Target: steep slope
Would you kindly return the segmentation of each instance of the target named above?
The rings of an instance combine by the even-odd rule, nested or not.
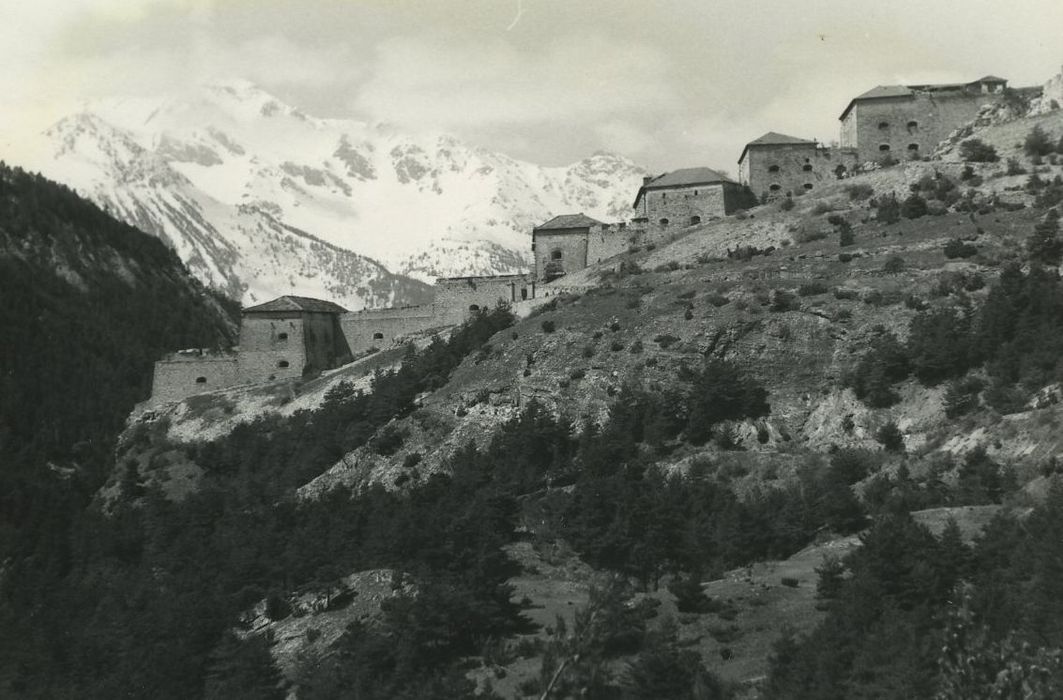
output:
[[[152,363],[166,348],[219,345],[231,341],[234,327],[233,306],[209,293],[159,241],[116,220],[65,188],[17,169],[0,166],[0,332],[5,339],[0,345],[0,446],[7,468],[39,469],[47,459],[57,468],[89,462],[98,469],[133,403],[145,398],[150,388]]]
[[[37,629],[66,630],[56,655],[83,654],[78,675],[56,674],[59,663],[24,658],[14,679],[58,691],[104,694],[131,679],[162,697],[168,687],[193,695],[214,683],[256,674],[276,689],[313,693],[357,687],[367,697],[466,697],[472,683],[541,698],[557,672],[571,690],[593,676],[611,684],[603,697],[621,697],[635,664],[665,660],[667,675],[698,665],[756,695],[782,620],[804,632],[833,614],[815,584],[824,554],[882,551],[882,537],[894,530],[936,562],[935,540],[916,526],[884,527],[857,549],[846,539],[879,518],[928,509],[937,523],[968,505],[1004,512],[1040,500],[1061,455],[1058,347],[1013,334],[1010,345],[986,332],[982,310],[1012,303],[1008,316],[1057,340],[1063,287],[1055,273],[1022,271],[1027,237],[1063,196],[1063,184],[1027,189],[1000,164],[973,165],[980,182],[958,164],[919,162],[885,169],[824,187],[784,208],[777,203],[687,231],[580,274],[586,293],[557,295],[523,320],[503,319],[402,355],[402,370],[388,374],[399,352],[382,353],[293,391],[230,391],[197,397],[166,413],[146,416],[126,430],[107,505],[94,515],[83,571],[39,597]],[[904,373],[871,375],[893,396],[881,406],[856,396],[857,376],[890,342],[904,355]],[[957,368],[956,322],[974,313],[986,353]],[[595,593],[589,584],[611,571],[610,579],[642,588],[635,597]],[[747,395],[766,388],[768,406],[747,411]],[[909,216],[886,221],[895,192]],[[1031,304],[1030,279],[1041,284],[1042,304]],[[880,605],[878,595],[855,593],[850,601]],[[932,359],[942,374],[923,382]],[[956,386],[968,392],[957,416]],[[930,203],[913,204],[913,185]],[[1023,371],[1002,382],[1007,364]],[[530,631],[524,616],[548,627]]]
[[[559,212],[577,210],[605,219],[624,218],[643,171],[622,157],[600,153],[568,167],[542,167],[477,148],[442,134],[405,134],[385,125],[309,117],[247,82],[210,84],[183,98],[109,100],[92,104],[46,131],[47,151],[38,165],[44,172],[72,186],[123,219],[168,241],[200,279],[248,301],[290,292],[330,297],[352,308],[423,302],[427,290],[403,275],[430,282],[435,276],[508,273],[526,268],[531,226]]]

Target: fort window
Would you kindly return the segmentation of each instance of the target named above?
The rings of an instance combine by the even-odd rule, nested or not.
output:
[[[288,338],[288,333],[284,332],[278,334],[277,338],[279,339],[277,340],[287,340]]]
[[[669,219],[665,218],[663,218],[659,220],[659,224],[662,226],[667,226],[669,223]]]
[[[200,384],[205,384],[207,381],[206,377],[200,376],[195,379],[195,383]]]
[[[913,120],[914,121],[909,121],[907,124],[907,128],[909,132],[910,132],[914,131],[918,129],[918,122]]]
[[[528,292],[527,288],[522,288],[521,291],[521,299],[523,300],[527,300],[528,296]]]
[[[835,168],[834,172],[837,179],[841,179],[845,176],[847,172],[847,168],[844,164],[840,164]]]
[[[813,185],[812,183],[805,183],[802,187],[806,190],[812,190],[814,186]]]
[[[805,164],[802,169],[806,172],[810,172],[813,170],[813,166],[810,164]]]
[[[560,250],[555,250],[551,252],[551,259],[554,260],[561,260],[562,258],[562,251]]]
[[[890,145],[888,144],[881,144],[878,149],[882,152],[886,152],[890,151]]]
[[[781,186],[777,184],[773,184],[768,188],[773,192],[777,192],[777,191],[781,190]]]
[[[696,188],[693,192],[693,193],[696,197],[698,195],[698,191]]]
[[[373,340],[380,340],[384,338],[384,334],[380,332],[376,332],[374,333],[373,334]]]
[[[889,123],[885,121],[881,121],[883,122],[879,122],[878,127],[881,130],[885,130],[889,128]]]
[[[920,146],[916,143],[912,143],[907,146],[908,151],[918,151]]]
[[[468,308],[469,311],[473,311],[473,312],[481,310],[480,309],[480,307],[476,304],[470,304]]]
[[[291,365],[290,364],[287,360],[280,360],[277,365],[280,368],[287,368]]]
[[[774,173],[779,172],[780,168],[778,165],[772,165],[768,167],[768,172]]]
[[[696,215],[691,217],[690,222],[691,225],[701,224],[701,217]]]

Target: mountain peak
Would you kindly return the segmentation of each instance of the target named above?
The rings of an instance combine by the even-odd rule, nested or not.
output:
[[[644,172],[625,157],[601,152],[567,165],[546,167],[513,158],[435,131],[407,132],[395,125],[368,124],[350,119],[319,119],[306,116],[249,80],[225,78],[211,81],[176,95],[102,100],[46,133],[50,149],[39,169],[85,192],[126,220],[169,241],[200,279],[250,301],[292,293],[332,299],[350,308],[417,301],[425,289],[411,279],[517,272],[527,267],[531,226],[558,214],[577,210],[604,221],[624,218]],[[398,272],[373,268],[368,259]]]

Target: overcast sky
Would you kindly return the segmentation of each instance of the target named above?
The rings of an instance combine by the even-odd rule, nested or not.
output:
[[[704,164],[734,173],[742,144],[769,130],[828,141],[838,138],[837,117],[850,97],[881,83],[968,81],[992,72],[1018,85],[1041,84],[1063,65],[1063,0],[435,0],[0,0],[0,157],[17,163],[28,133],[39,132],[82,99],[115,95],[153,95],[218,78],[245,77],[313,115],[350,117],[446,131],[471,142],[543,164],[569,163],[598,150],[618,151],[656,171]]]

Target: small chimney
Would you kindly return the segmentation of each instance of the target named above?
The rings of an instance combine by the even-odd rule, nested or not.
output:
[[[653,177],[648,175],[643,177],[643,186],[644,186],[648,185],[653,178]]]

